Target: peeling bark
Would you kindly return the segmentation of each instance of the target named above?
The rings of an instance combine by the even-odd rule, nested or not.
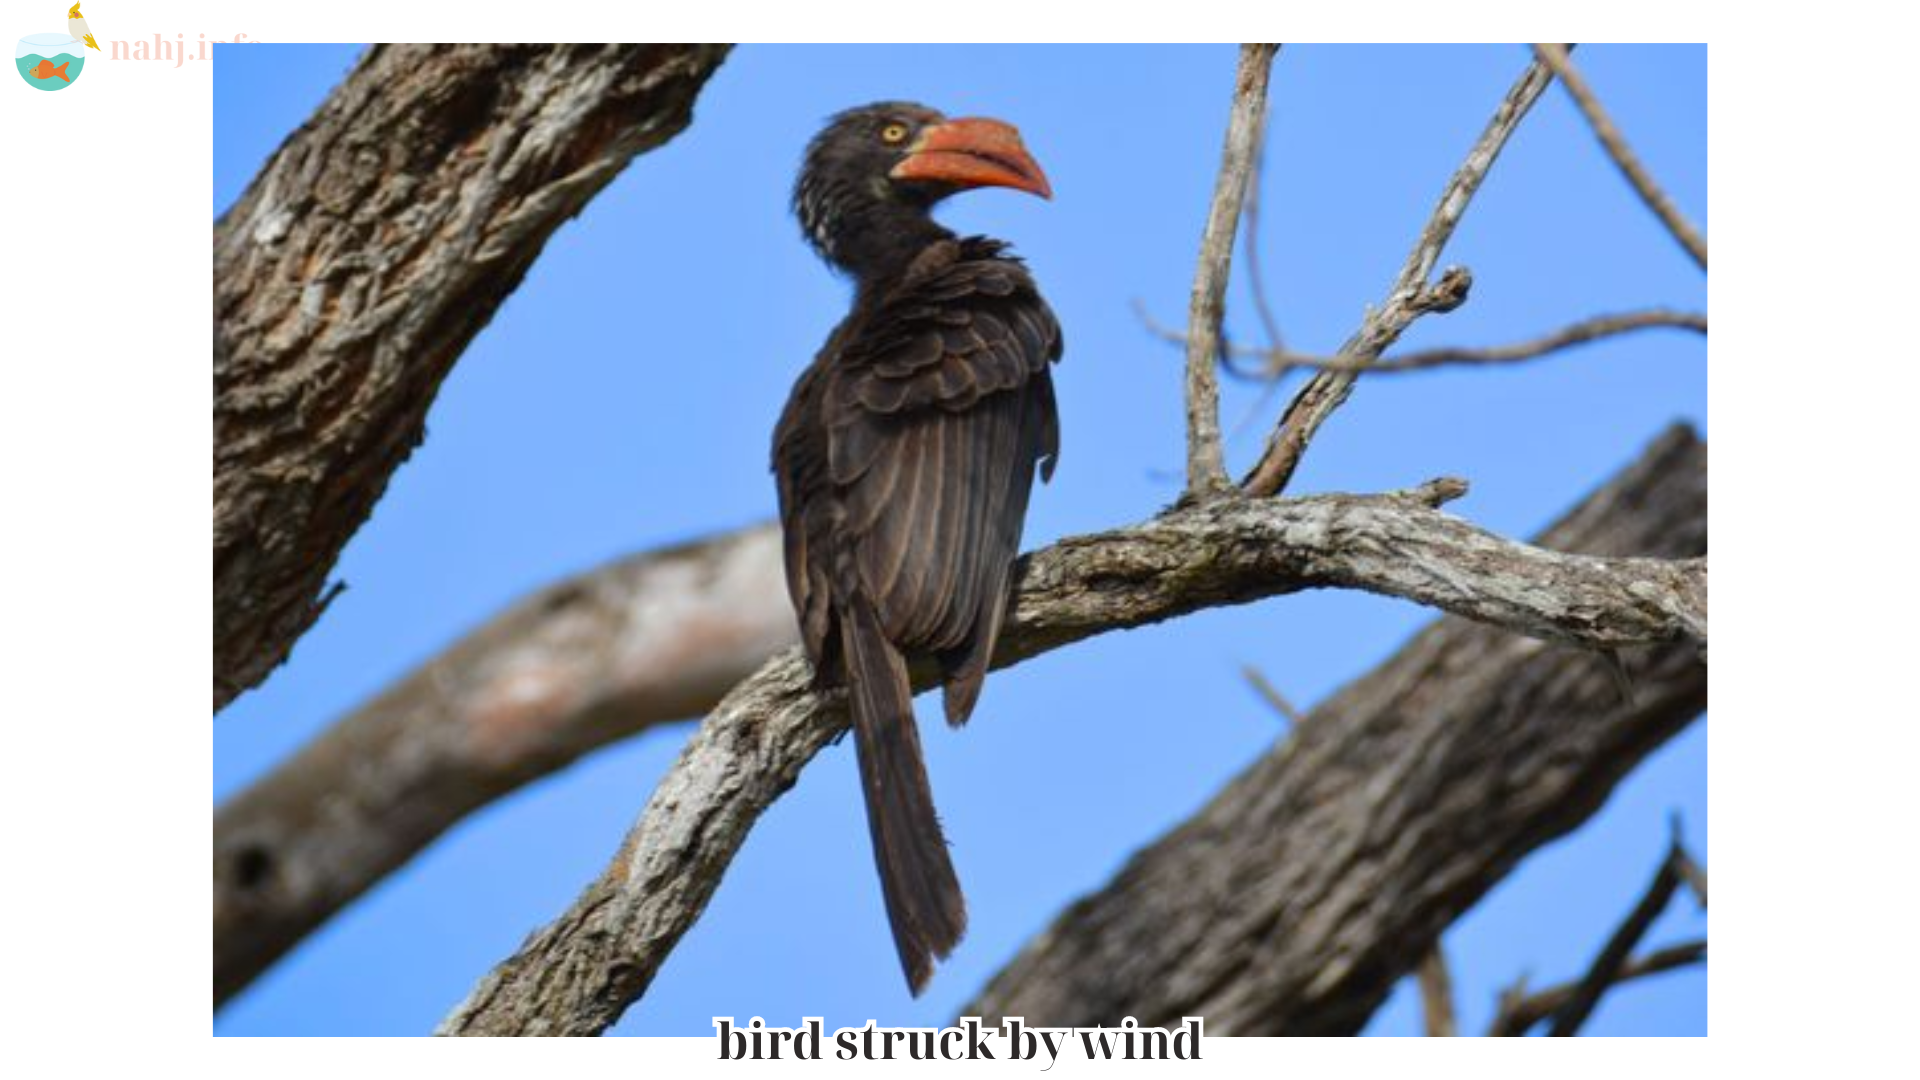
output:
[[[1395,656],[1312,711],[1287,740],[1229,784],[1205,809],[1134,857],[1108,886],[1076,903],[1005,968],[963,1013],[993,1022],[1010,1014],[1046,1026],[1114,1024],[1131,1015],[1143,1025],[1176,1026],[1184,1016],[1203,1015],[1212,1034],[1352,1034],[1361,1028],[1398,979],[1417,966],[1445,929],[1533,850],[1591,817],[1623,776],[1707,707],[1707,669],[1690,643],[1668,644],[1629,655],[1631,701],[1602,657],[1550,647],[1492,626],[1450,617],[1421,632]],[[1602,554],[1643,553],[1691,562],[1706,551],[1706,448],[1677,430],[1540,538],[1540,544]]]
[[[342,547],[369,515],[392,473],[423,438],[425,413],[455,360],[520,281],[550,235],[638,154],[665,142],[688,124],[694,97],[725,55],[726,46],[393,46],[375,46],[309,120],[284,143],[214,230],[214,709],[263,680],[325,608],[327,578]]]

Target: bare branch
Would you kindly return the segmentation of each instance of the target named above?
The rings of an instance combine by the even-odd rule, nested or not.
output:
[[[1443,949],[1437,940],[1423,958],[1418,969],[1418,981],[1422,1000],[1425,1029],[1428,1036],[1450,1037],[1459,1034],[1454,1005],[1452,982]]]
[[[1257,668],[1251,665],[1244,665],[1242,669],[1243,676],[1266,703],[1291,724],[1296,725],[1304,721],[1304,714],[1288,700],[1270,680]]]
[[[1414,321],[1427,312],[1450,310],[1464,301],[1472,279],[1463,268],[1452,268],[1430,286],[1429,281],[1456,226],[1514,130],[1551,80],[1548,67],[1536,60],[1514,84],[1462,165],[1453,175],[1382,306],[1369,311],[1359,330],[1337,351],[1340,358],[1364,365],[1380,357]],[[1283,490],[1320,425],[1345,401],[1358,374],[1353,371],[1324,371],[1310,379],[1286,410],[1260,461],[1241,484],[1249,495],[1268,496]]]
[[[1458,493],[1459,484],[1442,482],[1408,493],[1271,500],[1225,499],[1183,506],[1133,528],[1067,539],[1023,559],[1015,602],[994,663],[1001,667],[1100,633],[1169,619],[1192,611],[1318,587],[1350,587],[1418,600],[1525,633],[1605,647],[1686,640],[1705,627],[1705,562],[1558,554],[1501,539],[1429,506]],[[669,952],[698,916],[755,819],[797,779],[803,764],[846,728],[843,694],[814,694],[805,662],[790,650],[732,691],[700,728],[654,793],[615,859],[570,909],[489,974],[441,1027],[448,1034],[588,1034],[605,1030],[646,987]],[[934,672],[921,670],[916,685],[930,685]]]
[[[424,437],[425,416],[444,376],[539,255],[548,237],[616,176],[634,156],[666,142],[688,124],[694,98],[726,54],[726,45],[387,46],[375,46],[307,122],[286,140],[214,230],[214,710],[266,678],[320,614],[337,555],[371,512],[394,471]]]
[[[1323,357],[1283,350],[1277,352],[1244,346],[1228,346],[1229,356],[1262,359],[1261,369],[1252,372],[1236,367],[1229,369],[1247,380],[1274,380],[1296,366],[1322,370],[1389,374],[1433,369],[1446,366],[1483,366],[1525,362],[1608,338],[1654,329],[1680,329],[1706,335],[1709,323],[1705,314],[1664,309],[1648,309],[1590,317],[1536,338],[1505,345],[1485,347],[1441,347],[1367,361],[1343,356]],[[1141,308],[1136,311],[1153,334],[1176,342],[1185,340],[1179,331],[1154,322]]]
[[[1633,951],[1658,916],[1666,909],[1681,881],[1674,853],[1681,850],[1675,845],[1662,860],[1646,891],[1594,960],[1586,974],[1576,983],[1566,1000],[1554,1013],[1548,1032],[1549,1036],[1571,1036],[1577,1034],[1607,990],[1619,981]]]
[[[343,719],[293,757],[220,807],[214,822],[214,961],[216,1002],[224,1002],[318,926],[469,813],[599,747],[654,725],[702,716],[735,684],[798,636],[785,595],[777,529],[766,525],[664,550],[631,556],[539,591],[490,620]]]
[[[1267,174],[1266,165],[1271,109],[1270,102],[1268,114],[1258,126],[1252,168],[1245,195],[1243,242],[1249,288],[1258,318],[1266,337],[1266,349],[1271,354],[1281,354],[1286,348],[1277,318],[1269,303],[1260,251],[1260,221],[1262,201],[1261,190]]]
[[[1533,46],[1536,56],[1549,67],[1567,89],[1612,160],[1647,205],[1704,272],[1708,268],[1707,242],[1678,209],[1633,152],[1583,76],[1573,64],[1566,46],[1542,42]]]
[[[1496,1016],[1486,1033],[1490,1036],[1516,1037],[1524,1035],[1537,1024],[1565,1008],[1578,989],[1578,983],[1566,983],[1534,993],[1526,993],[1523,981],[1503,994]],[[1611,985],[1616,987],[1632,981],[1694,965],[1706,961],[1707,941],[1697,940],[1655,950],[1629,961],[1620,968]]]
[[[1707,673],[1689,646],[1636,650],[1628,656],[1638,693],[1624,701],[1606,662],[1594,654],[1551,649],[1486,626],[1448,619],[1423,630],[1393,657],[1312,709],[1305,721],[1191,817],[1132,857],[1107,885],[1073,902],[960,1012],[987,1020],[1013,1015],[1036,1025],[1075,1027],[1132,1015],[1144,1026],[1178,1025],[1182,1016],[1205,1015],[1211,1034],[1354,1034],[1445,929],[1534,850],[1590,819],[1620,779],[1706,708]],[[1678,558],[1707,549],[1705,446],[1675,431],[1542,536],[1540,543],[1596,553],[1647,552]]]
[[[1696,862],[1684,848],[1676,846],[1672,854],[1676,870],[1685,884],[1694,895],[1701,908],[1706,908],[1708,901],[1708,879],[1706,870]]]
[[[1214,364],[1219,353],[1225,294],[1239,218],[1264,120],[1269,72],[1279,45],[1248,44],[1241,46],[1233,101],[1220,167],[1196,265],[1188,321],[1192,331],[1186,358],[1186,405],[1188,441],[1187,493],[1192,497],[1210,497],[1230,490],[1219,429],[1217,377]]]

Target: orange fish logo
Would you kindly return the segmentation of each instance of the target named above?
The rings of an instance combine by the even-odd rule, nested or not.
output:
[[[67,11],[67,31],[26,35],[19,40],[16,50],[16,68],[27,85],[39,90],[54,91],[64,89],[78,79],[84,70],[88,49],[99,50],[96,40],[80,10],[80,3],[74,3]]]
[[[62,63],[56,68],[51,61],[43,58],[39,64],[29,70],[28,74],[37,79],[45,79],[56,76],[70,84],[71,80],[66,73],[69,63]]]

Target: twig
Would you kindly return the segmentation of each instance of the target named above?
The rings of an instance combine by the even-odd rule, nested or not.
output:
[[[1426,1032],[1428,1036],[1457,1036],[1458,1029],[1451,978],[1441,945],[1437,940],[1423,958],[1418,969],[1418,981],[1421,994]]]
[[[1233,101],[1220,167],[1196,265],[1188,319],[1192,332],[1187,343],[1185,400],[1188,441],[1187,496],[1208,498],[1230,490],[1219,428],[1219,395],[1215,364],[1219,353],[1225,294],[1239,218],[1252,167],[1254,147],[1263,123],[1270,66],[1279,45],[1247,44],[1241,47]]]
[[[1695,861],[1684,845],[1681,819],[1676,812],[1672,820],[1670,848],[1670,856],[1682,880],[1694,895],[1699,906],[1704,910],[1708,905],[1708,889],[1707,870]]]
[[[1606,990],[1618,982],[1634,949],[1658,916],[1665,910],[1681,880],[1673,854],[1679,848],[1671,847],[1643,896],[1609,939],[1584,976],[1574,985],[1563,1004],[1553,1012],[1553,1018],[1547,1034],[1551,1036],[1574,1036],[1589,1017]]]
[[[1529,995],[1523,979],[1502,994],[1496,1017],[1488,1029],[1488,1036],[1520,1037],[1537,1024],[1565,1008],[1578,987],[1578,983],[1565,983]],[[1623,965],[1613,979],[1612,986],[1704,962],[1708,943],[1702,939],[1654,950]]]
[[[1536,55],[1563,83],[1614,163],[1634,188],[1641,199],[1703,270],[1708,268],[1707,242],[1678,209],[1633,152],[1583,76],[1572,63],[1566,48],[1562,45],[1542,43],[1533,46]]]
[[[1472,278],[1461,268],[1450,269],[1431,287],[1428,282],[1458,222],[1517,125],[1552,79],[1544,62],[1533,62],[1509,91],[1468,156],[1450,180],[1383,304],[1369,313],[1358,332],[1338,351],[1341,357],[1364,365],[1382,355],[1418,317],[1431,311],[1447,311],[1464,301]],[[1265,497],[1282,491],[1318,428],[1346,399],[1358,374],[1353,371],[1322,371],[1309,380],[1286,410],[1263,456],[1241,485],[1248,494]]]
[[[1231,356],[1259,357],[1266,361],[1258,373],[1248,373],[1234,366],[1229,369],[1251,380],[1274,379],[1296,366],[1323,370],[1393,374],[1450,366],[1483,366],[1524,362],[1603,339],[1651,329],[1680,329],[1706,335],[1709,321],[1704,314],[1660,309],[1645,310],[1599,315],[1566,326],[1545,335],[1512,344],[1487,347],[1441,347],[1367,361],[1351,357],[1323,357],[1287,351],[1275,352],[1242,346],[1228,346]],[[1176,341],[1185,341],[1180,332],[1155,322],[1141,309],[1137,309],[1148,329],[1157,336]]]
[[[1705,314],[1656,309],[1598,316],[1568,326],[1544,336],[1509,345],[1481,348],[1452,347],[1424,350],[1356,365],[1352,359],[1287,357],[1286,363],[1295,366],[1314,366],[1329,370],[1365,370],[1386,373],[1407,372],[1453,365],[1490,365],[1522,362],[1609,337],[1656,328],[1684,329],[1705,335],[1709,326]]]
[[[1285,350],[1284,340],[1275,314],[1270,307],[1260,252],[1260,218],[1262,202],[1261,189],[1267,175],[1266,161],[1271,120],[1270,113],[1258,127],[1253,166],[1245,197],[1243,245],[1247,270],[1247,279],[1258,319],[1265,333],[1267,350],[1270,355],[1282,355]],[[1223,360],[1230,354],[1228,350],[1222,350]]]
[[[1265,702],[1291,724],[1296,726],[1305,721],[1304,714],[1288,700],[1270,680],[1257,668],[1249,664],[1242,667],[1243,675]]]

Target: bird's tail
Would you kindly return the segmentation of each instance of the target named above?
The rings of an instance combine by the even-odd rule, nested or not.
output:
[[[934,807],[912,707],[910,682],[904,657],[885,636],[871,604],[857,599],[839,619],[857,747],[873,848],[897,951],[911,991],[917,996],[930,977],[934,957],[945,959],[962,936],[966,926],[965,904]]]

